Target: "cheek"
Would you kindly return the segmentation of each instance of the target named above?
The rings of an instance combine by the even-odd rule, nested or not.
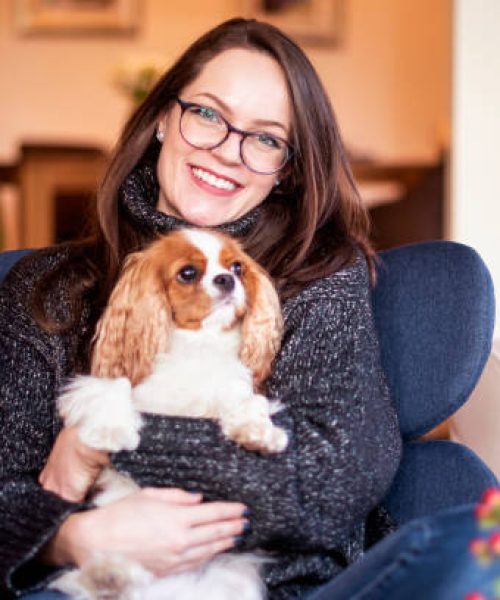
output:
[[[186,145],[176,130],[169,127],[166,132],[165,137],[160,154],[158,165],[163,170],[170,176],[175,172],[176,164],[186,155],[187,151],[190,147]]]
[[[267,197],[273,188],[277,176],[252,174],[251,180],[249,180],[249,184],[246,186],[253,205],[258,205]]]
[[[167,131],[160,154],[157,165],[157,174],[160,187],[160,194],[164,195],[169,204],[176,207],[184,195],[182,191],[182,184],[184,172],[184,165],[187,155],[186,145],[175,136],[175,131],[171,134]]]

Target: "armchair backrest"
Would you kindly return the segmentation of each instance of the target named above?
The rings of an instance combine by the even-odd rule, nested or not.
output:
[[[378,283],[373,294],[374,314],[381,345],[382,362],[397,409],[404,440],[414,439],[427,432],[456,411],[466,400],[475,386],[490,353],[494,323],[494,295],[491,277],[483,261],[471,247],[452,242],[429,242],[405,246],[380,253],[381,261],[378,268]]]

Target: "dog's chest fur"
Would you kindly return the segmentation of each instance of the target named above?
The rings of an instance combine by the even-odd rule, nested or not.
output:
[[[221,395],[235,392],[251,394],[253,386],[252,373],[239,359],[240,336],[240,327],[235,327],[227,331],[182,330],[178,329],[174,331],[168,353],[158,354],[151,375],[134,388],[134,404],[139,411],[163,414],[186,414],[186,410],[192,416],[217,417],[216,408],[221,399]]]

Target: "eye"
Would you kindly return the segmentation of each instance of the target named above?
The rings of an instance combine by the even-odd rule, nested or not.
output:
[[[216,123],[220,122],[220,117],[217,111],[209,107],[203,106],[196,106],[191,109],[193,113],[201,119],[207,121],[211,122]]]
[[[192,265],[186,265],[178,271],[176,278],[180,283],[187,284],[193,283],[197,279],[198,275],[198,270]]]
[[[241,277],[242,271],[242,266],[240,262],[236,261],[231,264],[230,269],[231,272],[238,277]]]
[[[272,135],[268,133],[263,132],[255,135],[255,139],[261,144],[259,145],[266,146],[270,149],[280,149],[283,147],[283,143],[279,139]]]

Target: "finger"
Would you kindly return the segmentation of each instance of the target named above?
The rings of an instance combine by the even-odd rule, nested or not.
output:
[[[48,475],[45,469],[40,473],[38,480],[39,485],[40,484],[43,489],[57,493],[62,489],[62,487],[57,479],[52,477],[49,473]]]
[[[67,501],[72,502],[80,502],[84,500],[86,493],[79,490],[71,487],[66,486],[49,480],[42,482],[40,481],[41,485],[44,490],[52,493],[57,495]]]
[[[188,505],[199,504],[203,499],[202,494],[198,493],[187,492],[184,490],[177,488],[144,488],[142,491],[143,494],[151,498],[174,504],[179,504]]]
[[[204,545],[222,540],[235,537],[243,533],[245,525],[249,522],[245,519],[240,518],[217,522],[216,524],[201,525],[188,529],[186,535],[186,544],[188,548],[198,546]]]
[[[235,502],[208,502],[195,507],[194,507],[187,512],[186,516],[190,525],[194,526],[212,523],[242,517],[247,508],[244,504]]]
[[[85,463],[87,463],[90,468],[99,469],[99,470],[103,467],[110,465],[110,456],[108,452],[100,451],[101,450],[90,449],[87,447],[83,453],[83,459]]]
[[[173,569],[168,572],[170,573],[177,573],[193,569],[211,559],[218,554],[229,550],[235,546],[235,542],[234,538],[228,538],[218,541],[191,548],[185,551],[182,555],[181,562]]]

